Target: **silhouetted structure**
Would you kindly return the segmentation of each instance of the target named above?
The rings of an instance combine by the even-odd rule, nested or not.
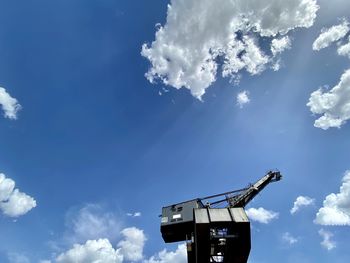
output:
[[[282,177],[279,171],[270,171],[254,184],[242,189],[206,197],[202,198],[198,198],[162,208],[161,229],[162,236],[165,242],[169,243],[183,241],[187,241],[187,247],[188,263],[209,263],[213,262],[236,263],[246,263],[248,259],[251,247],[250,228],[250,222],[243,208],[266,186],[270,183],[281,180]]]

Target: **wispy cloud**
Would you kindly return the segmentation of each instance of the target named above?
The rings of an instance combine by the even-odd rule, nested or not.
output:
[[[249,93],[249,92],[245,90],[243,91],[238,93],[236,98],[237,104],[240,108],[243,108],[244,105],[250,102]]]
[[[279,37],[296,28],[301,27],[307,28],[313,25],[318,7],[316,0],[300,0],[290,1],[268,0],[241,0],[237,1],[215,0],[190,0],[184,1],[172,0],[168,7],[167,18],[164,26],[158,26],[154,41],[150,44],[143,45],[141,54],[150,61],[151,67],[146,74],[147,79],[152,83],[159,80],[166,84],[178,89],[183,87],[189,89],[192,95],[199,99],[204,95],[206,89],[216,80],[217,71],[220,65],[217,61],[218,57],[222,58],[222,77],[232,77],[240,71],[245,70],[253,76],[264,71],[269,63],[275,64],[273,57],[289,47],[289,38]],[[274,54],[266,54],[259,45],[258,41],[261,36],[276,39],[269,43],[272,48]]]
[[[350,171],[346,171],[344,176],[342,180],[342,185],[338,194],[332,193],[327,196],[323,202],[323,207],[319,209],[314,222],[321,225],[350,225]]]
[[[21,106],[15,98],[11,97],[9,93],[4,88],[0,87],[0,105],[2,108],[4,112],[4,116],[7,118],[12,119],[17,119],[17,113],[21,108]]]
[[[290,211],[291,214],[294,214],[299,211],[302,207],[306,207],[314,204],[315,202],[315,200],[307,196],[298,196],[295,201],[293,206]]]
[[[13,253],[8,253],[7,257],[9,262],[10,263],[30,263],[30,261],[28,257],[22,254],[18,253],[15,253],[11,252]]]
[[[132,213],[127,213],[127,216],[132,217],[141,217],[142,213],[141,215],[141,212],[136,212]]]
[[[0,173],[0,211],[5,215],[11,217],[18,217],[24,215],[32,209],[37,206],[36,200],[30,196],[22,192],[15,188],[15,181],[9,178],[6,178],[5,174]]]
[[[263,209],[265,208],[259,207],[261,208],[250,208],[246,210],[246,212],[248,216],[251,220],[256,221],[260,223],[267,224],[271,222],[273,220],[278,218],[279,214],[276,212],[269,210]]]
[[[98,204],[88,204],[80,208],[73,208],[69,210],[66,216],[66,223],[67,229],[65,235],[65,240],[70,243],[77,243],[84,242],[87,240],[102,239],[106,238],[112,240],[114,240],[119,237],[122,226],[121,222],[118,216],[114,213],[105,210],[103,206]]]
[[[285,232],[284,234],[283,232],[282,239],[282,240],[290,245],[292,245],[298,242],[299,241],[298,238],[292,236],[289,232]]]
[[[318,233],[322,238],[323,239],[321,243],[322,247],[323,247],[328,250],[332,250],[332,249],[336,248],[336,243],[332,240],[331,239],[334,235],[330,232],[323,229],[320,229]]]

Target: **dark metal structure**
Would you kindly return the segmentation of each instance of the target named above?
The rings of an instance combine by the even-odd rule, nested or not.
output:
[[[187,241],[187,247],[188,263],[209,263],[213,262],[236,263],[246,263],[248,259],[251,247],[250,230],[250,222],[244,210],[244,208],[256,195],[270,183],[281,180],[282,177],[279,171],[270,171],[255,183],[245,188],[202,198],[198,198],[162,208],[161,227],[162,236],[165,242],[169,243],[183,241]]]

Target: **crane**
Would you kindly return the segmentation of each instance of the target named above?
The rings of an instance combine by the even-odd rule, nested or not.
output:
[[[270,183],[281,180],[282,176],[279,171],[268,171],[264,176],[255,183],[251,184],[244,188],[201,198],[197,198],[168,206],[162,208],[161,223],[161,231],[163,239],[166,243],[170,243],[182,241],[187,241],[187,249],[188,263],[210,263],[214,262],[235,263],[246,263],[248,259],[251,247],[250,232],[250,222],[244,210],[245,206],[261,191]]]

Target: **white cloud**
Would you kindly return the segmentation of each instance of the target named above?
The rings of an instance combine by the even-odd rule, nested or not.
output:
[[[286,50],[291,48],[291,41],[289,37],[287,36],[283,36],[285,37],[276,38],[271,41],[271,47],[270,47],[272,55],[273,55],[273,59],[271,60],[272,64],[270,67],[275,71],[278,71],[281,67],[282,59],[281,61],[280,54]]]
[[[249,208],[246,212],[248,216],[251,220],[256,221],[260,223],[267,224],[271,222],[273,220],[278,218],[279,214],[273,211],[267,210],[261,207],[259,208]]]
[[[304,207],[309,206],[314,204],[315,200],[309,197],[305,196],[298,196],[296,199],[292,208],[290,211],[291,214],[294,214],[302,208],[300,207]]]
[[[298,242],[298,239],[292,236],[289,232],[285,232],[284,234],[283,232],[282,239],[282,240],[290,245],[292,245]]]
[[[180,244],[176,250],[177,251],[168,251],[164,249],[156,255],[151,257],[150,259],[144,261],[144,263],[187,263],[187,254],[186,245],[184,244]]]
[[[334,236],[333,235],[331,232],[327,231],[323,230],[325,229],[320,229],[318,233],[323,239],[321,243],[321,244],[325,249],[330,250],[334,249],[336,246],[335,242],[330,239]]]
[[[159,26],[155,36],[155,40],[150,45],[144,44],[140,53],[151,62],[151,67],[145,75],[151,83],[159,78],[163,83],[178,89],[184,87],[190,90],[192,95],[200,99],[207,89],[216,79],[217,70],[219,66],[217,60],[218,56],[223,59],[222,74],[229,77],[236,74],[244,68],[253,75],[261,73],[272,59],[262,51],[258,44],[260,36],[273,37],[286,34],[291,30],[300,27],[310,27],[314,22],[318,8],[316,0],[295,0],[291,1],[271,0],[242,0],[234,1],[218,0],[214,1],[210,0],[172,0],[168,7],[166,23],[164,26]]]
[[[344,124],[345,124],[350,117],[350,68],[343,73],[340,79],[340,82],[333,88],[329,91],[325,91],[320,88],[312,93],[307,104],[312,112],[316,114],[323,114],[314,122],[314,126],[326,130],[331,127],[335,127],[339,128]],[[342,24],[337,25],[325,30],[321,34],[315,41],[313,44],[313,49],[316,50],[329,46],[332,42],[338,41],[338,46],[337,51],[339,55],[350,57],[350,38],[347,44],[342,45],[340,40],[348,34],[350,30],[350,24],[345,20],[343,20]]]
[[[141,212],[136,212],[132,213],[127,213],[127,216],[132,217],[141,217],[142,213],[141,215]]]
[[[147,259],[144,259],[143,254],[143,248],[146,241],[146,238],[143,232],[144,231],[133,227],[122,229],[123,240],[119,242],[114,249],[109,239],[103,239],[89,240],[82,244],[74,244],[72,248],[60,254],[52,260],[42,260],[41,263],[48,263],[52,262],[59,263],[114,263],[133,262],[154,263],[187,263],[187,252],[185,244],[180,244],[175,251],[168,251],[165,249]]]
[[[324,91],[321,89],[314,91],[311,95],[307,104],[310,108],[311,112],[315,114],[322,114],[322,116],[315,121],[314,126],[326,130],[331,127],[335,127],[340,128],[350,117],[350,68],[342,75],[339,83],[329,91]]]
[[[281,59],[279,58],[277,59],[276,60],[271,66],[271,67],[273,70],[274,71],[278,71],[281,67]]]
[[[340,192],[336,194],[332,193],[327,196],[323,203],[323,207],[319,209],[319,210],[314,221],[315,223],[323,225],[350,225],[350,171],[346,171],[344,176],[342,180],[342,184],[340,188]]]
[[[350,60],[350,38],[349,36],[348,43],[340,46],[337,50],[338,54],[343,56],[347,56]]]
[[[110,212],[105,212],[102,206],[95,204],[88,204],[78,210],[73,209],[69,211],[66,217],[66,223],[68,230],[66,233],[66,239],[71,243],[77,243],[84,242],[87,240],[91,240],[103,238],[107,238],[110,240],[115,240],[119,235],[121,228],[121,224],[116,215]]]
[[[15,187],[15,183],[12,179],[8,178],[2,173],[0,173],[0,202],[3,202],[8,200]]]
[[[240,59],[248,72],[253,75],[259,74],[263,71],[265,70],[265,66],[269,61],[269,57],[264,54],[260,49],[257,43],[257,40],[247,36],[243,37],[244,48],[244,52]],[[234,74],[238,72],[232,71],[233,75]],[[230,65],[230,63],[226,63],[225,65]]]
[[[126,228],[121,231],[123,238],[118,244],[116,248],[113,247],[108,238],[101,238],[94,240],[89,240],[84,244],[74,244],[72,248],[65,252],[60,254],[55,260],[55,262],[62,263],[95,263],[99,262],[104,263],[121,263],[125,261],[130,261],[135,262],[143,259],[143,250],[146,239],[143,231],[134,227]]]
[[[240,74],[234,74],[230,77],[230,81],[228,82],[233,83],[234,86],[238,86],[239,85],[242,78],[242,75]]]
[[[323,29],[322,33],[316,39],[313,44],[313,50],[319,50],[327,47],[334,42],[335,42],[346,36],[350,29],[349,27],[349,23],[346,21],[344,21],[340,24],[332,27],[328,29]]]
[[[17,113],[21,108],[21,106],[15,98],[11,97],[9,93],[8,94],[5,88],[0,87],[0,104],[4,112],[4,116],[7,118],[12,119],[17,119]]]
[[[4,174],[0,173],[0,211],[5,215],[11,217],[17,217],[25,214],[31,210],[32,208],[36,207],[36,202],[33,198],[26,194],[19,191],[18,189],[14,189],[16,183],[11,179],[6,177]]]
[[[241,108],[243,108],[244,105],[250,102],[249,96],[249,92],[245,90],[245,91],[240,92],[238,93],[236,98],[237,102],[237,105]]]
[[[141,260],[143,257],[143,248],[146,240],[147,240],[144,234],[143,230],[138,229],[134,227],[130,227],[130,228],[123,229],[121,232],[125,239],[121,241],[117,244],[120,249],[121,254],[123,255],[126,260],[135,261]]]
[[[271,45],[271,51],[273,55],[277,55],[277,54],[281,53],[287,49],[290,49],[291,47],[291,42],[289,37],[287,36],[284,37],[275,39],[272,40]]]
[[[1,202],[0,204],[0,208],[6,216],[15,217],[21,216],[25,214],[31,210],[32,208],[36,207],[36,202],[33,198],[26,194],[21,192],[17,189],[15,189],[11,194],[9,198],[6,202]]]
[[[120,252],[120,249],[114,249],[108,239],[100,239],[96,240],[89,240],[83,245],[78,244],[74,244],[73,248],[64,253],[60,254],[56,259],[56,262],[61,263],[119,263],[123,262],[123,256]]]

